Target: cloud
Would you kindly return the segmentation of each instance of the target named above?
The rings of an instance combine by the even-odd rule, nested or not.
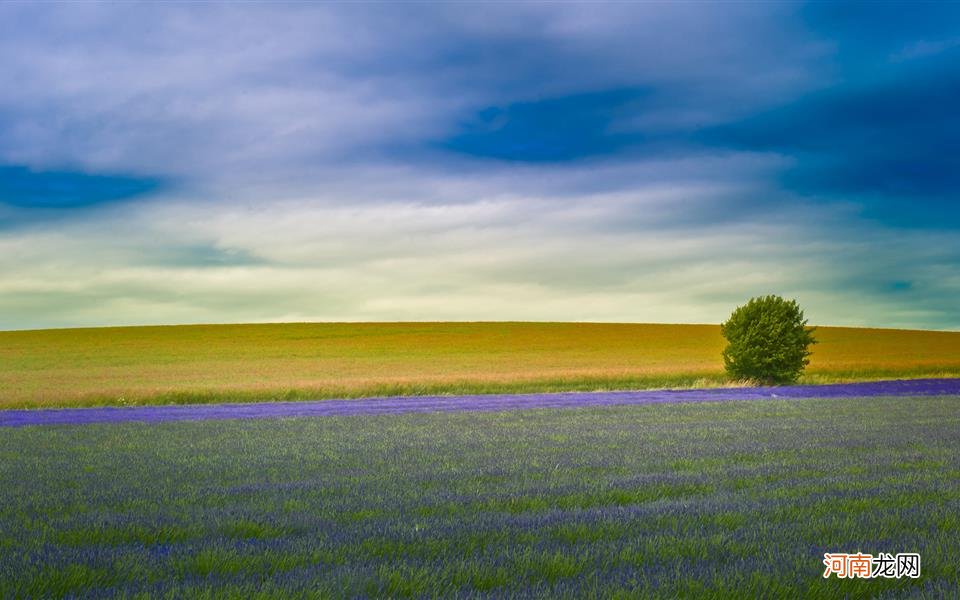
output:
[[[954,300],[960,281],[949,276],[960,254],[957,240],[951,235],[904,234],[852,222],[846,209],[802,205],[705,225],[698,218],[678,219],[676,206],[696,212],[729,193],[747,193],[741,182],[717,185],[670,182],[568,197],[559,203],[552,194],[504,194],[502,180],[488,180],[457,188],[454,181],[430,181],[415,173],[399,187],[411,190],[410,197],[373,204],[304,197],[248,205],[197,203],[184,196],[150,204],[113,207],[110,215],[45,230],[31,229],[4,236],[0,245],[0,327],[64,324],[318,320],[457,320],[502,319],[619,321],[717,322],[749,295],[776,292],[799,298],[815,323],[939,327],[957,316]],[[549,180],[555,166],[525,168],[523,179]],[[910,290],[889,290],[891,283],[910,279]],[[192,251],[215,258],[197,261]]]
[[[0,230],[46,222],[68,219],[79,211],[90,210],[143,197],[156,192],[165,187],[162,181],[148,178],[111,175],[97,175],[78,172],[54,171],[36,171],[21,167],[0,167]]]
[[[711,144],[755,152],[770,152],[796,157],[795,166],[784,173],[784,186],[802,193],[860,198],[867,204],[865,213],[895,224],[960,226],[960,212],[956,205],[956,191],[960,186],[960,124],[955,107],[960,91],[960,72],[953,67],[960,53],[953,51],[908,69],[892,69],[882,80],[841,84],[803,97],[791,104],[706,131],[700,138]]]
[[[645,141],[643,133],[626,129],[622,122],[645,108],[645,95],[642,90],[623,89],[552,98],[535,102],[517,103],[501,108],[493,106],[481,110],[464,126],[462,131],[440,144],[444,148],[474,156],[533,162],[569,160],[616,153],[631,145],[639,144]]]
[[[137,323],[303,320],[520,319],[716,322],[751,294],[777,292],[798,297],[820,323],[957,327],[958,255],[954,198],[953,50],[939,18],[910,14],[901,29],[892,14],[876,17],[820,5],[550,4],[40,4],[0,5],[0,76],[13,92],[0,95],[0,175],[8,186],[0,223],[0,328]],[[55,191],[65,181],[75,192]]]
[[[709,117],[775,101],[809,80],[813,51],[790,42],[801,34],[772,26],[743,29],[743,22],[756,17],[739,9],[691,11],[686,7],[611,5],[599,14],[587,5],[410,5],[399,7],[336,5],[211,5],[15,5],[3,7],[0,77],[15,84],[16,93],[0,98],[0,161],[38,168],[64,168],[205,180],[246,180],[252,172],[315,183],[317,166],[380,161],[383,154],[456,135],[463,120],[488,106],[516,106],[602,90],[654,85],[665,94],[655,118],[663,122]],[[788,65],[756,55],[753,43],[798,59]],[[711,38],[710,46],[685,43],[685,35]],[[781,9],[762,8],[776,23],[785,20]]]

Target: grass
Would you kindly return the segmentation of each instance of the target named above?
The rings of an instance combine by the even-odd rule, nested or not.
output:
[[[400,597],[508,596],[589,597],[945,597],[956,593],[960,566],[960,397],[737,402],[481,413],[403,415],[306,419],[35,427],[2,431],[0,438],[0,597],[116,596],[149,598]],[[823,552],[920,552],[923,576],[917,580],[840,580],[821,577]]]
[[[2,408],[307,399],[390,395],[561,391],[726,385],[720,357],[723,342],[716,325],[679,325],[560,323],[320,323],[103,328],[0,332],[0,404]],[[805,382],[820,383],[884,378],[960,375],[960,333],[821,327]]]

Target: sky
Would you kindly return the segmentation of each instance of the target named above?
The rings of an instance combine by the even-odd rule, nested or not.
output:
[[[959,330],[960,312],[960,4],[956,3],[375,3],[2,3],[0,12],[0,329],[141,324],[301,321],[513,320],[717,323],[751,296],[772,293],[797,299],[812,324]]]

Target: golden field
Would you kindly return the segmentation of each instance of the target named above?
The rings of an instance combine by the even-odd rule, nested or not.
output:
[[[474,393],[651,388],[725,384],[720,354],[723,344],[718,325],[481,322],[477,323],[310,323],[94,328],[0,332],[0,407],[74,406],[171,402],[246,401],[427,393]],[[810,366],[802,381],[818,383],[882,378],[960,375],[960,332],[948,332],[820,327]]]

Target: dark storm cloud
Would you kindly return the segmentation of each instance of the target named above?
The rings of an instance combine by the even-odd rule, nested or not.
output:
[[[462,132],[446,141],[443,145],[447,149],[475,156],[534,162],[571,160],[615,153],[645,141],[645,136],[640,132],[615,130],[617,122],[628,119],[641,112],[647,95],[644,91],[627,89],[573,95],[532,102],[511,104],[503,108],[491,107],[479,111],[474,119],[464,125]]]
[[[19,208],[56,209],[67,209],[89,207],[133,198],[156,191],[162,186],[158,180],[125,176],[98,175],[79,172],[59,171],[37,171],[22,167],[0,167],[0,203]]]
[[[710,144],[758,152],[773,152],[795,158],[795,166],[783,173],[782,182],[789,189],[836,198],[859,198],[865,203],[865,213],[897,225],[960,226],[958,194],[960,183],[960,47],[928,57],[914,59],[907,64],[895,63],[870,80],[845,82],[800,99],[785,106],[703,132],[701,139]]]
[[[94,209],[150,195],[166,187],[160,179],[118,175],[91,174],[82,172],[60,171],[39,171],[23,167],[0,166],[0,229],[21,225],[66,218],[89,209]]]

